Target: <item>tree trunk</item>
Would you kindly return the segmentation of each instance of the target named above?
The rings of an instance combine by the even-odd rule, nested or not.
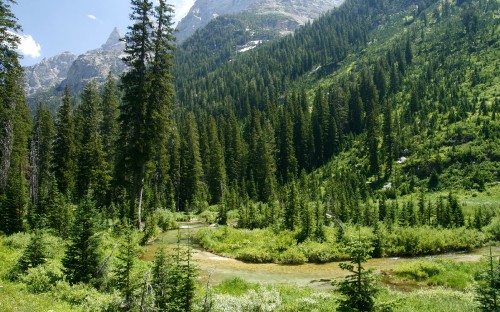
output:
[[[145,169],[145,165],[146,164],[142,163],[140,169],[139,175],[138,177],[136,186],[137,194],[138,205],[137,210],[137,226],[139,230],[142,230],[143,226],[142,221],[142,207],[143,197],[144,185]]]
[[[3,129],[0,129],[3,133],[1,138],[0,136],[0,191],[5,190],[7,184],[8,178],[8,173],[10,169],[12,149],[13,149],[14,133],[13,125],[10,120],[6,120],[2,126]]]

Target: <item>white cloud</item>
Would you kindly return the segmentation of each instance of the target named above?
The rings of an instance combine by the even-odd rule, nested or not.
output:
[[[93,20],[97,20],[97,17],[91,14],[90,14],[86,16],[88,17],[88,18]]]
[[[18,35],[20,39],[20,43],[18,47],[18,49],[23,55],[32,57],[33,58],[37,58],[41,56],[41,45],[35,41],[31,35]]]

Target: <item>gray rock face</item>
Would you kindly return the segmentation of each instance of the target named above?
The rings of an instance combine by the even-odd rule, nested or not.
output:
[[[308,21],[315,18],[324,13],[343,3],[345,0],[197,0],[188,13],[178,24],[176,36],[179,43],[183,41],[198,29],[207,25],[210,20],[221,15],[232,14],[246,12],[261,14],[275,14],[284,15],[289,17],[292,25],[302,25]],[[293,32],[293,29],[288,30]]]
[[[121,59],[126,44],[121,40],[122,37],[116,27],[109,37],[106,43],[102,45],[99,49],[93,50],[79,56],[72,64],[67,73],[67,79],[60,84],[59,88],[61,89],[68,85],[72,93],[76,93],[82,90],[90,79],[95,79],[98,84],[104,83],[107,77],[110,72],[116,75],[120,74],[125,70],[126,66]]]
[[[25,88],[28,95],[30,95],[38,91],[45,91],[60,84],[66,77],[70,67],[76,59],[77,56],[69,52],[63,52],[63,53],[50,58],[44,59],[36,65],[25,67],[26,86]]]
[[[43,60],[38,64],[24,68],[26,80],[26,90],[28,97],[38,92],[44,92],[54,87],[59,90],[63,89],[68,84],[72,93],[76,93],[82,90],[90,79],[95,79],[98,83],[103,83],[110,72],[117,75],[123,72],[126,67],[121,58],[126,44],[120,40],[122,37],[116,27],[110,35],[106,42],[101,48],[89,51],[87,53],[77,56],[69,52],[65,52],[59,55]]]

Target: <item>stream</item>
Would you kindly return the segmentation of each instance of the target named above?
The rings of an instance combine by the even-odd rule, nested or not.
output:
[[[247,263],[231,258],[223,257],[204,250],[202,246],[192,241],[193,253],[193,259],[199,270],[200,281],[206,281],[210,276],[210,283],[216,284],[226,279],[238,277],[248,282],[266,284],[294,284],[298,286],[307,286],[317,289],[332,289],[331,281],[344,276],[348,273],[339,268],[339,262],[334,262],[323,264],[316,264],[308,263],[300,265],[284,265],[272,263],[259,264]],[[391,270],[406,262],[422,259],[440,258],[466,262],[480,261],[481,257],[489,253],[489,247],[482,247],[469,252],[455,252],[438,255],[407,258],[396,257],[392,258],[380,258],[368,260],[364,267],[374,269],[378,272]],[[146,246],[146,250],[142,258],[146,260],[152,260],[156,251],[161,247],[172,248],[176,246],[179,234],[181,237],[180,244],[188,244],[188,236],[193,236],[197,230],[208,226],[204,223],[195,221],[187,223],[180,223],[180,229],[165,231],[153,243]],[[493,247],[493,254],[500,254],[500,246]]]

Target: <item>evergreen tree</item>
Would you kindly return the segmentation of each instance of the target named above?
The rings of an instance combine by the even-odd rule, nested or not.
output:
[[[201,197],[202,189],[202,184],[201,179],[203,175],[203,171],[199,145],[199,137],[194,114],[189,112],[185,121],[181,143],[181,163],[180,165],[181,169],[180,176],[181,174],[180,193],[180,204],[183,210],[190,208],[183,205],[187,203],[189,205],[193,204]]]
[[[124,297],[124,301],[122,304],[125,308],[126,311],[131,311],[136,304],[135,301],[134,293],[139,286],[138,282],[134,275],[134,270],[137,265],[137,259],[140,251],[132,229],[127,227],[119,246],[116,264],[113,271],[115,276],[116,288],[121,292]]]
[[[488,268],[481,273],[479,277],[479,281],[476,287],[476,300],[479,303],[481,311],[496,312],[500,311],[500,257],[492,255],[492,250],[490,245],[489,255],[487,257],[487,262]]]
[[[169,132],[168,146],[167,148],[170,153],[169,162],[169,166],[167,186],[167,196],[172,208],[175,210],[180,210],[180,199],[181,167],[181,146],[179,130],[176,125],[172,125],[172,126]]]
[[[68,237],[72,223],[73,219],[73,206],[60,192],[57,185],[55,178],[51,175],[50,189],[48,195],[39,205],[43,206],[47,217],[47,226],[55,231],[55,233],[61,237]]]
[[[355,134],[360,134],[363,129],[362,121],[363,119],[363,110],[364,112],[363,103],[359,91],[359,87],[354,87],[350,90],[349,109],[349,126],[351,131]]]
[[[385,101],[384,117],[383,126],[383,135],[382,148],[385,160],[385,178],[388,179],[392,172],[392,167],[394,155],[394,149],[395,147],[393,131],[392,112],[392,105],[389,101]]]
[[[88,83],[83,92],[83,99],[82,104],[78,107],[77,120],[78,145],[77,160],[77,174],[76,178],[77,194],[80,199],[84,195],[92,188],[98,206],[105,206],[107,195],[109,191],[109,183],[111,179],[109,164],[107,163],[101,136],[99,132],[99,128],[102,118],[99,111],[100,103],[96,82],[92,80]]]
[[[33,268],[43,264],[47,262],[48,257],[48,247],[44,239],[44,237],[41,231],[35,231],[32,235],[31,233],[30,241],[23,253],[16,266],[19,269],[20,273],[26,273],[29,268]]]
[[[111,173],[114,169],[112,167],[116,160],[117,146],[119,135],[119,126],[118,122],[119,114],[119,101],[118,90],[115,80],[110,72],[105,83],[102,98],[100,110],[101,111],[102,119],[100,125],[100,133],[102,137],[102,142],[103,148],[106,153],[106,161],[110,166]]]
[[[245,170],[245,152],[246,148],[245,143],[243,140],[240,127],[237,122],[236,118],[233,111],[230,111],[228,119],[226,124],[225,137],[225,160],[228,182],[238,182],[242,180],[244,176]]]
[[[152,287],[154,292],[155,300],[155,306],[158,311],[168,311],[169,298],[168,297],[169,283],[168,285],[169,278],[168,263],[168,259],[164,248],[160,248],[155,255],[153,266],[152,275]]]
[[[75,163],[76,153],[74,127],[74,121],[71,112],[71,99],[68,86],[66,85],[62,106],[59,108],[56,121],[56,132],[53,144],[53,149],[52,164],[53,170],[60,192],[66,196],[70,196],[73,194],[75,183],[75,179],[74,175],[76,170],[76,161]]]
[[[344,299],[341,300],[339,308],[340,311],[375,311],[375,302],[374,297],[378,291],[375,278],[373,276],[373,269],[366,270],[362,265],[371,257],[369,256],[373,249],[371,246],[358,240],[350,243],[348,247],[348,251],[351,258],[351,264],[341,263],[339,266],[344,270],[351,272],[352,274],[345,277],[344,281],[336,283],[339,288],[339,291],[344,295]]]
[[[102,281],[102,274],[101,265],[102,255],[99,247],[100,243],[97,235],[96,217],[95,204],[92,200],[90,195],[86,195],[78,206],[73,224],[71,229],[68,247],[62,260],[63,271],[66,275],[66,278],[70,284],[85,283],[89,283],[95,286],[99,286]]]
[[[51,160],[52,143],[55,131],[53,119],[49,111],[40,103],[34,118],[34,124],[31,136],[30,149],[30,165],[31,169],[30,182],[30,192],[31,204],[33,208],[31,219],[37,219],[31,221],[32,226],[46,216],[47,212],[45,206],[39,202],[43,202],[48,198],[52,183]]]
[[[172,8],[164,1],[160,1],[157,7],[153,9],[153,2],[146,0],[131,0],[132,12],[130,16],[133,23],[125,37],[126,45],[124,62],[129,66],[129,70],[122,76],[122,85],[124,93],[122,104],[120,108],[121,133],[120,138],[126,145],[120,158],[122,163],[119,169],[131,173],[125,179],[131,187],[131,215],[137,216],[137,226],[142,229],[142,209],[147,163],[151,161],[156,147],[166,145],[168,121],[173,99],[173,78],[171,74],[173,45]]]
[[[279,148],[278,154],[277,169],[278,175],[281,183],[286,183],[290,181],[296,177],[298,172],[298,163],[295,155],[295,151],[293,143],[293,124],[291,119],[287,111],[284,111],[280,121],[279,129],[277,133],[278,148]]]
[[[208,162],[206,174],[207,184],[212,204],[221,203],[222,195],[226,187],[226,172],[224,160],[224,154],[218,136],[217,126],[214,117],[209,118],[207,133],[208,135],[208,142],[209,146],[208,149],[207,162]]]
[[[24,228],[23,221],[29,200],[28,193],[28,184],[26,180],[28,164],[28,143],[31,126],[31,119],[25,103],[24,92],[22,88],[24,71],[19,62],[19,55],[15,50],[19,43],[19,37],[14,33],[22,30],[9,6],[17,2],[10,0],[0,2],[0,230],[9,233],[20,231]]]

